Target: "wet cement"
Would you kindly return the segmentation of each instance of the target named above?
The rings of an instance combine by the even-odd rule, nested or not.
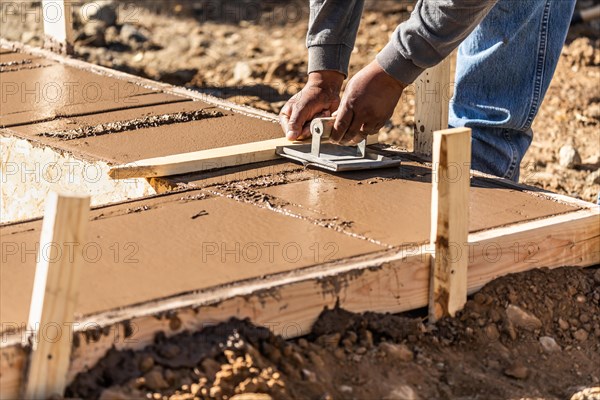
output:
[[[82,271],[79,301],[76,310],[78,314],[91,314],[179,294],[297,269],[313,265],[382,250],[379,246],[300,220],[225,198],[210,198],[198,191],[108,207],[92,212],[88,240],[83,251],[86,261]],[[0,270],[0,319],[2,323],[26,321],[34,276],[36,243],[39,239],[41,222],[35,222],[0,227],[0,238],[3,258]]]
[[[131,162],[143,159],[203,150],[276,138],[281,136],[280,127],[275,123],[230,112],[200,101],[185,101],[175,96],[164,94],[152,94],[138,97],[139,101],[149,101],[167,103],[145,107],[131,107],[126,109],[73,117],[58,118],[48,121],[9,128],[21,137],[30,138],[36,141],[64,149],[91,160],[103,160],[118,164]],[[100,136],[92,136],[65,141],[58,137],[54,137],[56,132],[83,129],[120,121],[125,124],[136,125],[128,122],[153,116],[161,116],[194,111],[219,112],[220,117],[215,119],[202,118],[186,122],[174,123],[162,126],[131,129]]]
[[[63,130],[43,133],[42,136],[57,138],[63,140],[69,140],[80,139],[104,135],[136,130],[147,128],[152,128],[201,120],[205,119],[222,117],[225,115],[218,111],[195,110],[197,111],[181,112],[167,114],[153,115],[127,120],[106,122],[107,123],[73,129]]]
[[[2,88],[0,119],[0,126],[8,127],[63,116],[86,114],[120,108],[125,108],[139,104],[139,98],[145,94],[158,92],[123,80],[119,80],[59,64],[55,64],[44,68],[26,69],[0,74],[0,84]]]
[[[25,61],[33,62],[34,61],[44,60],[43,59],[35,56],[22,53],[17,53],[8,51],[0,53],[0,66],[4,66],[5,64],[12,63],[21,63]],[[51,62],[55,64],[55,62]]]
[[[373,239],[392,246],[428,241],[430,229],[431,191],[431,170],[415,163],[406,163],[398,169],[390,169],[375,171],[366,171],[340,175],[324,174],[303,181],[260,189],[262,193],[276,198],[288,204],[284,208],[312,219],[328,221],[339,226],[343,226],[346,231]],[[576,208],[514,190],[500,187],[489,180],[474,179],[471,189],[469,213],[469,228],[472,232],[574,211]]]

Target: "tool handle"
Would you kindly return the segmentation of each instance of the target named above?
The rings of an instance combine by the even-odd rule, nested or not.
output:
[[[327,117],[323,118],[316,118],[311,122],[310,131],[313,136],[319,136],[323,139],[329,139],[333,128],[334,123],[336,118],[334,117]]]

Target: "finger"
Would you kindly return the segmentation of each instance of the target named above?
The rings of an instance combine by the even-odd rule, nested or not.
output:
[[[367,138],[370,135],[374,135],[378,134],[381,129],[382,127],[383,129],[384,124],[380,123],[368,122],[370,123],[367,123],[363,124],[362,130],[362,134],[363,138]]]
[[[363,141],[368,135],[367,133],[363,131],[360,131],[351,138],[353,139],[350,139],[348,144],[351,145],[357,145]]]
[[[296,139],[297,140],[304,140],[309,138],[313,135],[312,134],[310,130],[310,123],[307,122],[303,127],[303,128],[300,134]]]
[[[305,104],[297,103],[292,107],[292,112],[289,120],[288,127],[288,131],[285,136],[290,140],[297,140],[302,134],[306,122],[310,119],[311,115],[311,110]]]
[[[360,117],[356,114],[354,114],[354,118],[343,139],[341,142],[342,144],[349,145],[355,144],[356,139],[358,144],[363,140],[362,138],[363,134],[361,130],[363,124]]]
[[[284,105],[284,106],[280,112],[279,117],[279,121],[285,135],[289,130],[289,120],[291,113],[291,100]]]
[[[346,133],[352,122],[353,116],[353,111],[347,108],[344,103],[338,110],[335,123],[329,140],[333,143],[340,143],[344,137]]]

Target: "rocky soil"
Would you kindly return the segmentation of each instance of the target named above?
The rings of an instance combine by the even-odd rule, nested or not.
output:
[[[77,56],[88,61],[174,84],[185,85],[234,101],[277,113],[288,98],[301,88],[306,79],[307,57],[304,45],[308,13],[307,0],[173,1],[112,1],[101,0],[83,7],[76,6]],[[600,188],[600,25],[597,21],[572,28],[551,88],[534,126],[535,136],[534,142],[522,165],[521,182],[595,202]],[[407,17],[412,8],[413,1],[373,0],[368,1],[352,61],[351,75],[370,62],[385,44],[396,25]],[[21,7],[7,11],[0,27],[2,37],[34,44],[41,44],[40,16],[35,14],[36,3],[20,0]],[[409,93],[402,98],[390,123],[382,130],[381,139],[408,149],[412,148],[414,97]],[[589,7],[594,1],[579,0],[578,7]]]
[[[600,269],[564,268],[552,271],[540,269],[495,280],[469,300],[463,313],[429,327],[423,310],[401,315],[352,314],[340,309],[324,311],[310,336],[289,340],[272,335],[268,330],[240,320],[170,338],[158,334],[153,345],[141,351],[112,351],[89,372],[78,376],[66,392],[69,397],[113,399],[233,399],[237,400],[302,399],[560,399],[587,400],[600,398]],[[158,0],[148,1],[96,2],[100,5],[76,10],[77,57],[128,72],[205,91],[230,100],[277,113],[287,99],[301,88],[306,78],[306,52],[304,44],[307,16],[306,1],[266,1],[195,1]],[[522,182],[595,202],[600,187],[600,27],[597,23],[573,27],[549,93],[534,126],[535,140],[522,166]],[[412,7],[411,1],[371,0],[364,17],[353,58],[351,74],[369,62],[386,43],[396,24],[407,17]],[[42,38],[38,3],[19,0],[9,13],[3,1],[0,36],[39,46]],[[382,131],[380,138],[410,150],[412,146],[414,99],[409,93],[403,97],[390,123]],[[580,6],[589,6],[591,2],[579,1]]]
[[[141,351],[112,351],[89,372],[78,376],[67,391],[68,396],[109,400],[137,398],[180,400],[205,399],[259,400],[278,399],[382,399],[392,400],[427,399],[598,399],[600,395],[600,269],[563,268],[555,270],[536,270],[504,277],[489,284],[468,301],[463,312],[429,327],[419,311],[402,315],[352,314],[340,309],[324,311],[309,336],[287,341],[247,322],[233,320],[225,324],[208,328],[201,333],[184,333],[168,339],[162,334],[156,335],[154,344]]]

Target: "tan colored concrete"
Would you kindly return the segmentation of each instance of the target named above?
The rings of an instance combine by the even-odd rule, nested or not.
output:
[[[351,232],[369,237],[390,245],[397,245],[428,241],[429,237],[431,196],[430,170],[421,166],[406,164],[399,168],[337,175],[323,174],[305,181],[267,188],[261,191],[291,204],[285,207],[310,217],[326,220]],[[576,210],[574,207],[547,200],[510,189],[495,187],[492,191],[493,184],[477,178],[473,183],[481,187],[471,187],[470,230],[472,232],[563,213]]]
[[[77,309],[77,314],[91,314],[196,290],[210,288],[284,271],[289,271],[333,260],[346,258],[381,250],[379,246],[297,219],[224,198],[211,198],[203,200],[189,200],[202,193],[196,191],[105,208],[93,212],[89,230],[89,240],[83,249],[86,261],[81,279],[81,292]],[[0,320],[3,324],[26,321],[35,267],[35,246],[39,241],[40,221],[0,227],[0,238],[3,258],[0,270]]]
[[[9,126],[28,123],[35,121],[53,118],[62,115],[73,115],[85,113],[99,112],[119,108],[125,108],[138,104],[138,97],[154,91],[126,81],[111,78],[59,64],[47,67],[32,69],[23,69],[12,72],[2,72],[1,77],[1,83],[3,95],[1,101],[0,126]]]

